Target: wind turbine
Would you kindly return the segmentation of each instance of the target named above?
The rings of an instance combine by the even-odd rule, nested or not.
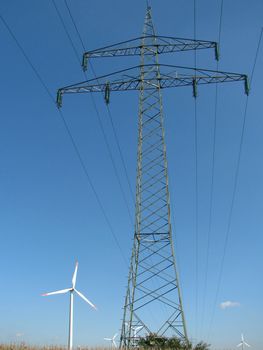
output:
[[[136,326],[138,327],[131,326],[131,328],[133,332],[133,337],[135,338],[137,336],[137,332],[143,328],[143,326]],[[125,322],[126,326],[129,327],[130,322]]]
[[[78,262],[76,262],[75,268],[72,279],[72,287],[70,288],[65,289],[47,293],[41,295],[44,296],[48,296],[58,294],[64,294],[69,292],[70,294],[70,299],[69,320],[69,329],[68,346],[68,350],[72,350],[73,338],[73,302],[74,292],[75,292],[86,302],[93,308],[97,310],[96,306],[90,301],[80,292],[75,288],[77,275],[78,267]]]
[[[143,327],[144,326],[140,326],[134,327],[133,326],[131,327],[133,331],[133,337],[136,338],[137,336],[137,332],[141,330]]]
[[[242,350],[244,350],[244,348],[245,346],[250,347],[251,347],[249,344],[244,341],[244,337],[242,333],[241,335],[241,343],[240,343],[236,346],[238,347],[242,346]]]
[[[116,345],[115,338],[117,337],[118,333],[117,333],[112,337],[114,338],[104,338],[104,340],[109,341],[111,342],[111,346],[117,348],[117,343]]]

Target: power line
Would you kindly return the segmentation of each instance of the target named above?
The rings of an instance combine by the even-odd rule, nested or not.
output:
[[[124,158],[123,154],[121,150],[120,141],[119,143],[117,132],[113,121],[112,114],[110,110],[108,105],[107,104],[107,108],[110,119],[110,121],[113,131],[115,138],[115,139],[119,152],[123,166],[129,189],[131,196],[132,199],[134,204],[135,204],[135,197],[132,188],[129,178],[128,172]]]
[[[69,33],[67,29],[66,25],[60,12],[55,2],[55,0],[52,0],[52,2],[63,27],[69,41],[71,45],[75,55],[77,59],[79,64],[81,65],[81,63],[78,52]]]
[[[131,225],[133,228],[133,221],[130,209],[127,198],[120,179],[117,168],[111,149],[102,121],[102,119],[99,112],[94,98],[91,94],[91,99],[93,107],[95,111],[98,121],[103,137],[110,158],[118,184],[120,188],[122,195],[128,214]],[[67,36],[74,52],[78,60],[78,62],[81,66],[81,62],[75,46],[68,31],[62,16],[57,6],[56,5],[54,0],[52,0],[53,3],[59,18],[61,22]],[[84,49],[84,44],[82,40],[79,32],[75,23],[76,22],[73,22],[75,28],[77,32],[79,38]],[[71,20],[74,21],[68,5],[66,0],[65,3],[69,12]],[[85,72],[83,72],[85,79],[89,79],[88,78]]]
[[[133,202],[134,204],[134,195],[130,181],[127,168],[121,148],[118,135],[115,127],[111,111],[110,110],[109,105],[107,105],[107,110],[109,117],[115,140],[124,170],[129,189]],[[70,8],[68,4],[67,0],[63,0],[69,13],[71,20],[76,31],[78,37],[82,46],[84,52],[86,52],[87,51],[83,40],[75,20],[73,16]],[[92,62],[89,62],[91,69],[92,72],[96,80],[98,81],[98,79],[94,68]],[[87,79],[87,76],[85,72],[85,76]]]
[[[98,194],[95,188],[83,159],[73,136],[67,123],[62,111],[56,108],[56,110],[59,114],[61,120],[70,139],[72,145],[85,175],[91,188],[105,220],[109,228],[111,234],[115,242],[119,249],[120,253],[126,264],[128,267],[128,264],[119,242],[110,221],[108,217]],[[37,70],[30,59],[26,52],[18,40],[8,24],[0,13],[0,18],[5,27],[16,44],[20,50],[25,59],[31,68],[44,89],[54,105],[56,105],[56,102],[52,94],[46,84]]]
[[[37,78],[40,82],[46,92],[54,103],[55,103],[55,101],[50,91],[42,78],[35,67],[34,66],[26,53],[24,49],[21,45],[12,31],[8,24],[5,20],[1,14],[0,13],[0,18],[2,22],[6,28],[12,38],[13,39],[23,55],[29,65],[35,74]]]
[[[206,253],[205,272],[204,288],[203,305],[201,317],[201,330],[203,327],[204,320],[205,314],[205,307],[207,291],[208,269],[211,239],[212,219],[212,213],[214,198],[214,188],[215,166],[216,143],[217,125],[218,103],[218,86],[216,83],[215,90],[215,101],[214,114],[213,137],[212,159],[211,180],[210,186],[209,209],[208,229]],[[221,0],[219,23],[218,45],[220,46],[221,40],[222,26],[223,10],[224,0]],[[219,60],[217,60],[216,66],[216,70],[219,71]]]
[[[131,225],[133,228],[133,221],[130,209],[127,198],[120,179],[117,168],[116,164],[113,157],[108,139],[99,113],[96,103],[92,94],[91,93],[91,98],[93,106],[96,112],[97,117],[103,136],[113,167],[115,175],[117,179],[118,184],[120,188],[122,195],[128,214]]]
[[[65,5],[67,9],[73,25],[75,29],[81,44],[84,51],[86,51],[85,46],[79,31],[73,16],[71,11],[68,5],[67,0],[64,0]]]
[[[244,137],[247,118],[247,115],[249,96],[247,96],[245,106],[242,125],[240,142],[239,144],[239,148],[236,168],[234,178],[234,186],[232,195],[229,216],[228,215],[227,229],[223,249],[223,254],[220,266],[220,271],[216,290],[216,294],[212,311],[212,315],[209,327],[208,338],[211,332],[214,319],[216,306],[221,285],[222,281],[226,252],[229,239],[230,231],[235,200],[236,196],[240,166]],[[263,32],[263,28],[262,27],[258,43],[254,60],[253,67],[251,73],[251,86],[252,84],[253,78],[256,65],[259,51]]]
[[[196,339],[198,335],[198,318],[199,300],[198,302],[199,296],[199,244],[198,246],[199,238],[199,209],[198,186],[198,134],[197,123],[198,125],[197,116],[197,100],[195,95],[194,98],[194,138],[195,160],[195,217],[195,234],[196,248],[195,257],[196,259],[195,264],[196,286],[195,291],[196,289],[195,312],[195,320],[196,324],[195,328],[196,334]],[[194,40],[196,40],[196,32],[197,28],[196,23],[196,0],[193,1],[194,13]],[[195,77],[196,79],[197,56],[196,48],[194,51],[194,57]]]

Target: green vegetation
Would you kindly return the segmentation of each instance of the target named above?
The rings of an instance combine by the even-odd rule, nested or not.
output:
[[[144,338],[140,338],[138,342],[138,347],[144,349],[157,349],[166,350],[170,349],[179,350],[208,350],[210,349],[210,345],[203,342],[200,342],[194,346],[191,342],[185,342],[175,337],[170,338],[157,336],[157,335],[153,333],[151,334],[150,334]]]
[[[140,338],[138,342],[138,349],[143,350],[209,350],[211,346],[203,342],[198,343],[197,345],[193,346],[190,342],[186,343],[175,337],[169,338],[157,336],[156,334],[152,333],[144,338]],[[0,344],[0,350],[65,350],[68,348],[65,346],[56,346],[52,345],[48,346],[38,346],[30,345],[23,343]],[[109,347],[90,347],[87,346],[83,347],[77,347],[76,350],[109,350]]]

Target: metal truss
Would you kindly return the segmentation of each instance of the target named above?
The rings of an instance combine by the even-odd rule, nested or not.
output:
[[[110,92],[139,90],[139,114],[137,164],[136,197],[134,242],[132,252],[120,339],[120,347],[127,348],[137,347],[140,337],[149,334],[168,337],[175,336],[184,341],[188,341],[187,333],[173,243],[170,212],[170,201],[163,115],[162,90],[168,88],[192,86],[193,96],[197,98],[197,85],[244,81],[245,93],[249,94],[249,87],[247,75],[242,74],[163,64],[158,63],[160,54],[211,48],[215,50],[215,59],[219,58],[218,46],[215,42],[160,36],[156,36],[151,15],[151,8],[147,7],[143,33],[142,37],[130,40],[84,53],[83,60],[83,68],[87,69],[88,59],[124,56],[140,56],[140,65],[79,83],[64,87],[59,89],[57,95],[57,106],[61,107],[63,94],[103,92],[106,103],[110,103]]]
[[[155,71],[158,65],[158,70],[162,69],[162,73],[158,76],[150,75],[147,77],[142,77],[141,74],[142,66],[137,66],[102,76],[76,84],[65,87],[58,90],[58,95],[57,102],[59,107],[61,107],[62,99],[62,95],[66,93],[70,94],[75,93],[100,92],[104,92],[106,98],[112,90],[113,91],[141,90],[142,82],[144,90],[150,90],[188,86],[193,86],[193,94],[196,98],[197,92],[197,85],[243,81],[245,85],[245,94],[249,93],[248,79],[247,75],[242,74],[210,70],[172,65],[160,64],[144,64],[144,66],[149,71]],[[189,74],[189,72],[193,72],[193,74]]]
[[[156,36],[151,35],[132,39],[108,46],[91,51],[85,52],[83,55],[83,69],[86,70],[88,63],[88,59],[93,58],[109,57],[132,56],[141,56],[142,54],[151,56],[153,52],[158,54],[169,53],[193,50],[206,49],[211,48],[215,50],[215,57],[218,61],[219,57],[219,50],[218,45],[216,42],[200,40],[196,40],[181,38],[162,36]],[[141,41],[146,39],[150,42],[142,47]]]

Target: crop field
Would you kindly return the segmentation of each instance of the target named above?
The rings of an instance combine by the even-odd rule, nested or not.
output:
[[[31,345],[21,342],[23,343],[18,343],[0,344],[0,350],[66,350],[67,348],[67,346],[53,345],[47,346],[35,345]],[[87,347],[76,347],[76,350],[109,350],[109,347],[89,347],[85,346]]]

